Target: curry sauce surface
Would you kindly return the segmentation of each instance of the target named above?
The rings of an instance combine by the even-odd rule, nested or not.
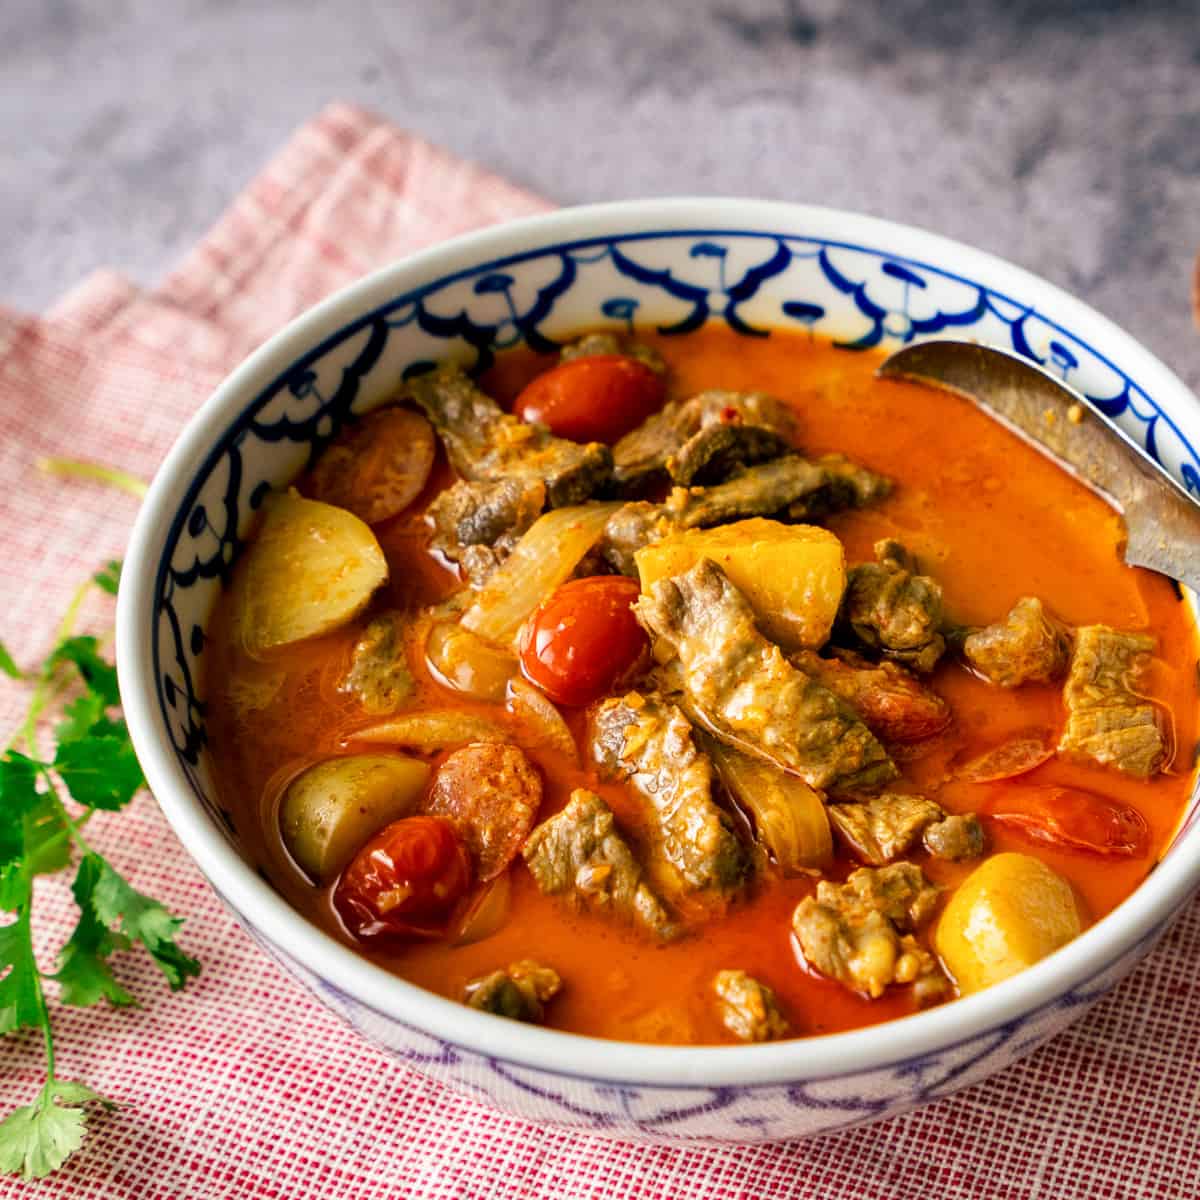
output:
[[[953,764],[1032,726],[1058,731],[1064,718],[1059,686],[1028,685],[1008,692],[977,679],[948,655],[929,681],[955,713],[949,731],[896,758],[904,779],[950,811],[977,811],[1012,790],[1052,784],[1083,788],[1135,806],[1150,825],[1153,851],[1143,859],[1104,858],[1055,850],[987,822],[989,852],[1012,849],[1036,855],[1072,882],[1091,921],[1105,915],[1145,878],[1180,820],[1190,791],[1196,738],[1197,642],[1190,611],[1167,578],[1122,564],[1119,557],[1120,521],[1098,497],[962,399],[931,389],[872,377],[881,354],[845,351],[803,335],[779,332],[759,341],[713,326],[677,339],[638,333],[669,362],[671,399],[711,388],[767,391],[796,405],[805,454],[839,451],[897,482],[892,497],[872,509],[837,515],[825,523],[844,541],[847,563],[872,560],[875,540],[894,535],[919,557],[921,568],[944,586],[947,618],[966,625],[998,621],[1021,595],[1035,595],[1069,624],[1101,623],[1154,633],[1160,644],[1147,689],[1170,715],[1175,751],[1172,767],[1149,782],[1055,759],[1019,779],[984,785],[951,780]],[[742,968],[774,989],[796,1035],[828,1033],[882,1021],[914,1011],[909,988],[893,988],[876,1002],[863,999],[801,966],[790,933],[790,912],[816,881],[763,873],[745,898],[689,936],[662,947],[608,919],[572,913],[560,900],[542,895],[519,860],[512,866],[508,917],[494,934],[468,945],[415,942],[387,952],[363,950],[372,960],[431,990],[459,1000],[466,980],[527,956],[556,967],[566,986],[548,1009],[547,1025],[580,1033],[651,1042],[728,1042],[712,1000],[711,979],[720,968]],[[281,790],[301,769],[333,753],[368,719],[335,688],[359,627],[289,648],[268,662],[254,662],[230,648],[228,590],[214,612],[206,688],[218,787],[243,840],[272,883],[299,910],[349,945],[326,890],[314,889],[291,862],[279,839],[276,811]],[[422,508],[452,477],[442,462],[413,510],[376,529],[391,569],[391,581],[371,609],[420,607],[459,587],[455,575],[429,553]],[[550,753],[527,747],[547,785],[539,821],[563,807],[572,788],[586,785],[601,794],[637,841],[638,805],[623,789]],[[484,387],[504,403],[551,361],[519,350],[505,356],[484,380]],[[415,644],[409,658],[420,685],[411,707],[488,710],[433,681]],[[916,855],[912,856],[935,882],[952,886],[972,868]],[[830,875],[841,879],[858,864],[840,855]],[[566,714],[584,752],[582,712]]]

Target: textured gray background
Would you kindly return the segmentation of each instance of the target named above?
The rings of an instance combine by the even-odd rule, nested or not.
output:
[[[834,204],[917,223],[1002,254],[1079,293],[1143,339],[1194,385],[1200,384],[1200,337],[1189,320],[1188,277],[1200,240],[1200,2],[1196,0],[793,0],[595,0],[435,0],[387,4],[382,0],[236,3],[231,0],[0,0],[0,300],[35,311],[97,265],[111,264],[150,284],[202,233],[293,127],[334,97],[355,100],[562,203],[676,192],[732,193]]]

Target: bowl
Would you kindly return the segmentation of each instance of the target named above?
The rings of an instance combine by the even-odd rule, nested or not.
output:
[[[1057,371],[1195,492],[1200,489],[1200,408],[1184,384],[1135,340],[1081,302],[1026,271],[969,247],[913,228],[831,209],[743,200],[677,199],[609,204],[561,211],[464,236],[400,261],[341,291],[293,321],[231,374],[189,423],[160,469],[140,512],[128,551],[118,607],[118,665],[126,718],[150,787],[188,853],[262,948],[365,1038],[425,1074],[526,1119],[634,1139],[753,1142],[817,1134],[910,1109],[982,1079],[1028,1053],[1074,1021],[1147,953],[1200,883],[1200,836],[1195,803],[1161,864],[1129,899],[1068,946],[1001,985],[936,1009],[871,1028],[762,1046],[678,1047],[615,1042],[541,1029],[477,1012],[396,978],[326,935],[285,903],[245,858],[213,786],[200,690],[207,618],[268,489],[289,480],[350,411],[364,411],[386,398],[406,372],[445,357],[475,364],[522,342],[543,350],[580,327],[650,325],[678,335],[715,320],[752,339],[784,326],[832,336],[849,350],[898,346],[932,334],[974,339],[1010,348]]]

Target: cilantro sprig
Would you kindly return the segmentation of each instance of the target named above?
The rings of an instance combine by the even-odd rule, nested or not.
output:
[[[37,671],[23,673],[9,652],[0,644],[0,672],[33,685],[27,717],[15,740],[0,756],[0,922],[0,1035],[39,1029],[45,1045],[46,1081],[30,1104],[16,1109],[0,1123],[0,1173],[20,1173],[27,1181],[55,1171],[82,1143],[90,1103],[113,1106],[84,1083],[58,1078],[46,983],[53,980],[61,1004],[89,1007],[103,1001],[120,1008],[138,1003],[113,972],[113,957],[140,944],[159,967],[173,991],[183,987],[201,969],[174,942],[181,922],[159,902],[135,889],[86,839],[82,829],[97,811],[113,813],[125,807],[144,783],[119,706],[116,672],[99,639],[74,633],[78,612],[93,586],[115,596],[121,567],[113,561],[78,590],[63,620],[54,649]],[[34,953],[34,878],[66,869],[76,862],[72,892],[79,910],[78,922],[49,973],[40,967]],[[39,738],[40,720],[60,701],[62,714],[53,731],[53,754],[43,753]]]

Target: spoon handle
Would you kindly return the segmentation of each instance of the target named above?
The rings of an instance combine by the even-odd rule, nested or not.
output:
[[[1122,515],[1126,532],[1125,562],[1156,570],[1200,592],[1200,505],[1136,443],[1097,412],[1086,398],[1027,359],[1003,350],[967,342],[936,340],[911,345],[889,356],[876,372],[882,378],[902,379],[939,386],[963,395],[1096,491]]]

